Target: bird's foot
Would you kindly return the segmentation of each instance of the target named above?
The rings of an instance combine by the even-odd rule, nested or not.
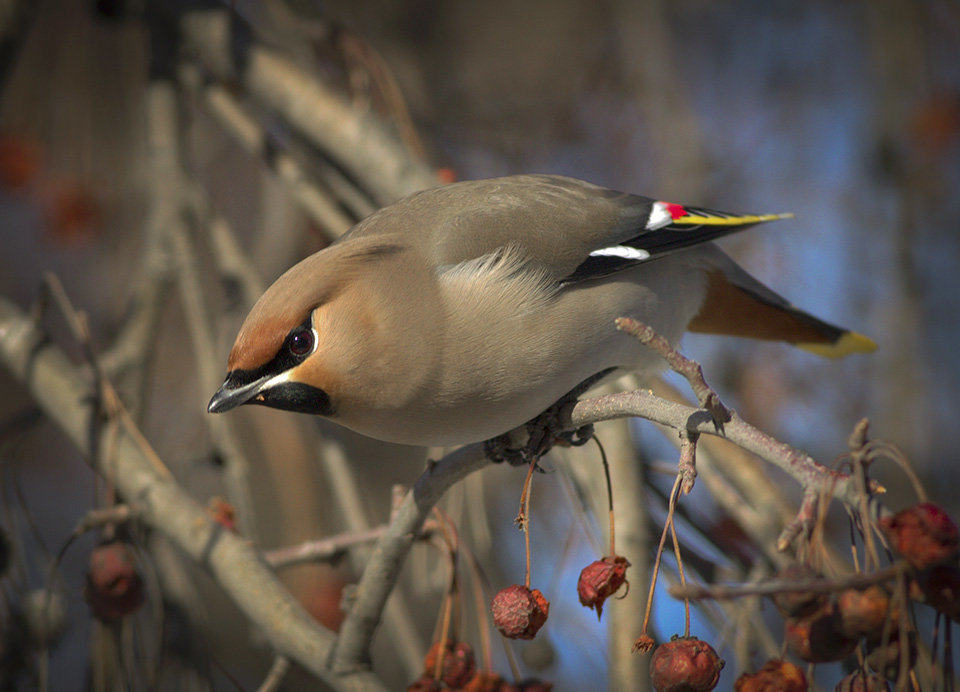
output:
[[[484,442],[486,455],[496,463],[505,461],[511,465],[517,466],[535,462],[543,456],[555,445],[567,447],[583,445],[594,436],[594,427],[590,425],[571,430],[564,429],[562,421],[568,417],[561,415],[567,407],[574,405],[580,396],[613,370],[607,369],[585,380],[542,413],[522,426]]]

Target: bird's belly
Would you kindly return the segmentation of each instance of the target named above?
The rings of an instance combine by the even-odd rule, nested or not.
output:
[[[441,372],[406,402],[365,410],[362,416],[343,411],[337,421],[363,434],[380,439],[406,444],[448,446],[485,440],[503,434],[532,419],[591,376],[609,368],[633,371],[643,376],[661,370],[664,364],[660,357],[632,337],[617,330],[614,321],[619,316],[631,316],[650,324],[657,332],[676,342],[702,303],[704,288],[699,271],[686,272],[671,256],[631,271],[566,289],[535,312],[515,313],[505,310],[497,322],[462,323],[445,336],[447,357]]]

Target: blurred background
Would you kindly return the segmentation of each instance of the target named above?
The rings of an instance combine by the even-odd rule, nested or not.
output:
[[[305,136],[245,74],[242,55],[226,78],[198,34],[177,28],[190,14],[230,14],[234,44],[275,51],[331,90],[350,111],[377,121],[414,163],[405,185],[536,171],[558,173],[662,199],[742,212],[794,212],[797,219],[763,226],[721,242],[753,274],[807,311],[875,338],[878,352],[833,362],[781,345],[688,335],[683,351],[702,362],[708,379],[743,418],[828,464],[844,452],[853,424],[868,416],[873,436],[899,446],[935,499],[956,512],[960,323],[960,5],[954,0],[749,1],[657,0],[398,1],[242,0],[233,3],[131,0],[6,0],[0,4],[0,294],[27,308],[36,300],[42,273],[55,272],[74,304],[89,315],[93,340],[147,437],[198,501],[237,490],[232,455],[248,457],[244,532],[268,548],[385,521],[393,483],[411,485],[422,468],[423,451],[366,443],[296,416],[265,410],[238,412],[229,429],[211,427],[202,410],[221,376],[195,353],[207,348],[221,366],[258,281],[261,287],[391,196],[371,187],[349,194],[342,156]],[[4,528],[13,538],[17,568],[4,584],[8,610],[25,590],[41,588],[54,555],[84,512],[105,494],[76,452],[34,410],[28,394],[0,371],[0,453]],[[603,629],[573,599],[577,574],[605,532],[573,510],[559,474],[547,474],[534,526],[534,571],[557,592],[549,636],[520,648],[522,665],[566,691],[609,684]],[[270,662],[256,640],[203,576],[152,549],[168,604],[166,654],[198,688],[255,688]],[[520,580],[523,542],[512,526],[522,472],[496,467],[450,494],[448,513],[471,520],[461,531],[485,561],[496,586]],[[405,609],[378,639],[374,659],[386,681],[412,680],[410,656],[429,642],[443,580],[434,557],[413,554]],[[93,535],[67,550],[61,567],[69,627],[50,657],[51,689],[81,689],[91,669],[90,622],[80,591]],[[284,570],[288,585],[319,619],[335,626],[342,584],[355,579],[363,555],[336,564]],[[215,222],[227,225],[257,277],[240,288],[223,278],[222,248],[204,234]],[[160,137],[149,85],[159,77],[174,85],[176,138]],[[672,462],[676,454],[652,425],[632,424],[638,459]],[[189,260],[156,248],[153,227],[182,223],[195,249]],[[126,326],[150,295],[149,344],[131,357],[119,345],[135,341]],[[905,477],[891,465],[877,470],[894,508],[913,499]],[[283,175],[284,155],[334,203],[313,202]],[[196,648],[176,630],[191,599],[206,609]],[[46,321],[54,340],[80,359],[81,350],[56,315]],[[182,284],[186,261],[203,305],[191,307]],[[347,458],[354,490],[343,490],[329,476]],[[668,638],[676,612],[664,603],[657,624]],[[162,170],[165,157],[181,170],[172,192]],[[246,115],[250,128],[231,128],[231,107]],[[702,522],[725,522],[705,498]],[[629,608],[641,608],[646,584],[638,580]],[[583,651],[584,631],[599,640],[595,651]],[[795,498],[795,486],[771,474]]]

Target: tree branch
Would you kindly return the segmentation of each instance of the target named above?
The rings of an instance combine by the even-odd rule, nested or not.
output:
[[[120,495],[140,508],[142,521],[166,536],[192,559],[207,568],[240,610],[262,630],[276,652],[293,659],[337,690],[378,691],[385,688],[372,673],[360,672],[345,677],[332,674],[324,665],[334,644],[334,635],[317,624],[281,586],[250,543],[217,525],[172,479],[163,476],[151,460],[152,450],[126,426],[118,426],[109,471]],[[92,450],[104,447],[106,428],[101,426],[100,413],[91,397],[92,384],[81,368],[70,362],[59,348],[49,342],[30,319],[8,300],[0,298],[0,363],[29,390],[38,404],[87,458]],[[102,458],[89,458],[90,463],[102,474]]]
[[[239,80],[252,96],[273,109],[308,138],[369,191],[377,203],[382,206],[409,194],[439,184],[437,177],[424,162],[410,156],[398,139],[375,114],[359,111],[317,79],[282,56],[251,41],[244,46],[242,62],[234,59],[238,46],[232,39],[231,17],[226,10],[189,12],[184,18],[183,31],[187,45],[199,58],[202,65],[222,81]]]
[[[459,480],[491,463],[485,455],[483,444],[477,443],[453,451],[435,464],[431,464],[408,493],[390,523],[388,530],[378,542],[357,587],[355,599],[340,630],[340,634],[332,660],[332,669],[342,675],[368,666],[370,645],[388,597],[393,589],[410,548],[419,533],[429,513],[446,491]]]

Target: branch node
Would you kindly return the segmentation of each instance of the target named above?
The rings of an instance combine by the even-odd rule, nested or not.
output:
[[[797,513],[794,518],[784,528],[777,540],[776,546],[778,551],[782,552],[788,549],[795,539],[802,535],[810,536],[818,514],[820,494],[813,490],[806,490]]]
[[[723,434],[724,424],[732,419],[731,413],[721,401],[719,396],[705,381],[701,365],[697,362],[684,356],[670,344],[668,340],[654,331],[649,325],[632,318],[620,317],[615,320],[617,329],[633,336],[641,343],[653,349],[664,358],[669,367],[687,380],[698,401],[700,407],[710,414],[717,432]]]

